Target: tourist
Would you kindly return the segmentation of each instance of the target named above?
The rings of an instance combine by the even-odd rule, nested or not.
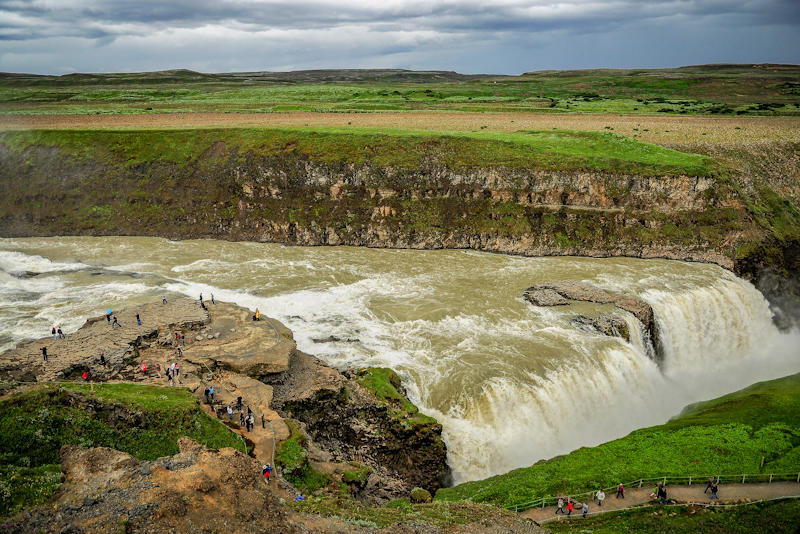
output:
[[[182,347],[180,346],[178,346],[176,351],[178,356],[179,357],[183,357]]]
[[[162,304],[167,304],[167,300],[165,295],[163,295],[161,296],[162,302]]]
[[[142,361],[142,370],[143,374],[147,375],[147,366],[146,361]]]
[[[572,511],[573,513],[574,506],[573,508],[573,503],[571,499],[569,499],[567,503],[567,507],[568,513],[567,511],[567,516],[571,516]]]
[[[174,375],[176,378],[177,379],[180,373],[180,369],[179,364],[178,362],[175,362],[174,367]]]
[[[714,477],[710,477],[704,490],[704,494],[706,493],[713,487],[714,483]]]
[[[210,390],[209,392],[209,388],[205,388],[204,392],[206,403],[206,404],[210,404],[209,396]],[[169,371],[166,372],[169,374]]]
[[[58,340],[57,339],[57,335],[56,328],[54,327],[52,327],[51,331],[54,341]]]
[[[229,404],[226,408],[229,418],[229,422],[233,420],[233,410],[231,406]]]
[[[243,397],[239,396],[237,398],[237,402],[236,409],[241,412],[243,407],[242,398]]]
[[[215,294],[211,293],[211,299],[212,305],[215,305],[215,302],[214,295]]]
[[[660,501],[660,504],[665,505],[667,504],[667,491],[665,486],[661,483],[658,484],[658,489],[657,496]]]
[[[42,353],[43,357],[43,361],[47,362],[48,360],[47,348],[46,346],[42,346],[40,349]]]
[[[175,367],[176,365],[174,361],[170,366],[170,372],[174,377],[175,375]]]
[[[103,353],[101,353],[100,356],[100,362],[103,367],[103,368],[107,368],[107,366],[105,358]]]
[[[136,316],[137,325],[140,326],[142,325],[142,321],[141,321],[139,313],[137,313]]]
[[[265,479],[267,483],[268,484],[269,484],[271,473],[272,468],[269,464],[265,464],[262,469],[262,475]]]
[[[297,502],[299,502],[305,500],[303,495],[302,494],[298,494],[295,500]]]
[[[84,371],[82,375],[81,375],[83,380],[88,380],[88,371]]]
[[[107,324],[111,325],[111,311],[109,308],[107,315],[106,313]]]
[[[119,323],[116,315],[113,316],[112,329],[114,326],[118,326],[121,327],[121,324]]]
[[[616,496],[616,498],[623,498],[623,500],[625,496],[624,495],[625,489],[622,483],[621,482],[618,486]]]
[[[240,426],[245,426],[245,417],[243,412],[240,412]]]
[[[209,393],[212,403],[214,400],[215,391],[213,386],[212,385],[209,389]]]
[[[265,418],[263,412],[261,416],[262,429],[265,429]]]
[[[710,502],[716,499],[719,501],[718,490],[718,484],[714,482],[715,483],[712,483],[711,489]]]
[[[605,499],[605,494],[601,487],[597,492],[598,507],[602,507],[604,499]]]
[[[557,508],[555,512],[556,516],[559,513],[563,514],[565,513],[563,509],[564,503],[564,499],[560,497],[559,496],[557,503]]]
[[[173,376],[168,370],[167,372],[168,382],[170,387],[173,387]]]
[[[201,300],[200,305],[202,309],[207,311],[208,309],[204,302],[202,301]]]
[[[582,512],[583,518],[586,518],[589,510],[589,507],[587,503],[585,501],[582,506]]]
[[[61,328],[59,328],[57,329],[57,333],[59,337],[59,338],[64,339],[66,338],[66,336],[63,332]]]
[[[201,292],[199,296],[199,301],[201,304],[202,306],[203,302],[203,296]]]
[[[247,413],[248,417],[252,415],[252,411],[249,405],[247,407]]]
[[[255,420],[253,415],[250,415],[249,418],[249,424],[250,430],[251,432],[254,428],[254,426]]]

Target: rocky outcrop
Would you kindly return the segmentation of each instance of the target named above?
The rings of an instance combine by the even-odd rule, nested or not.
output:
[[[418,413],[407,399],[398,377],[388,370],[383,370],[396,397],[388,398],[377,396],[361,379],[369,370],[342,374],[309,355],[298,352],[293,356],[289,372],[284,375],[275,375],[270,382],[274,388],[274,405],[279,411],[301,423],[304,431],[323,452],[316,460],[327,463],[355,461],[371,468],[360,496],[372,502],[385,502],[393,498],[404,497],[415,487],[422,487],[432,492],[448,483],[449,471],[446,461],[446,448],[441,436],[441,426],[433,419]]]
[[[50,504],[24,512],[4,526],[6,532],[125,532],[188,533],[218,531],[223,532],[276,532],[297,533],[306,531],[268,488],[260,475],[260,467],[255,460],[233,449],[210,450],[185,437],[179,441],[179,454],[152,461],[142,461],[128,454],[107,448],[83,448],[67,445],[62,447],[60,455],[65,481]]]
[[[654,349],[654,357],[659,364],[664,360],[659,339],[658,327],[652,307],[642,299],[632,297],[616,295],[590,284],[574,281],[541,284],[527,288],[522,296],[532,304],[538,306],[549,306],[564,305],[572,301],[579,301],[613,305],[632,314],[642,325],[642,333]],[[630,341],[630,332],[623,318],[610,314],[604,314],[597,317],[577,316],[571,322],[581,329],[624,338]]]
[[[591,317],[583,315],[579,315],[571,319],[570,323],[575,326],[585,331],[603,334],[607,336],[620,337],[630,342],[630,333],[627,322],[622,318],[614,314],[602,314],[596,317]]]

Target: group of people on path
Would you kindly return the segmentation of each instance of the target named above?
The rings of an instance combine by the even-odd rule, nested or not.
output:
[[[555,515],[562,514],[568,517],[571,516],[577,504],[570,496],[558,498]],[[668,505],[668,496],[666,484],[659,482],[653,489],[653,491],[649,494],[649,498],[658,500],[661,505]],[[703,493],[705,494],[710,492],[710,499],[711,503],[715,499],[719,501],[719,483],[712,477],[710,477]],[[598,507],[602,508],[606,495],[602,488],[595,493]],[[625,498],[625,486],[621,483],[617,486],[616,499]],[[587,503],[582,503],[582,508],[583,516],[586,517],[589,510]]]
[[[226,411],[229,417],[229,421],[233,421],[234,410],[239,412],[239,420],[240,426],[245,427],[247,432],[249,432],[253,430],[255,423],[255,415],[249,405],[246,406],[246,410],[247,414],[245,415],[243,399],[238,395],[235,407],[230,404],[226,406]],[[262,413],[261,420],[262,428],[266,428],[266,421],[264,416]]]

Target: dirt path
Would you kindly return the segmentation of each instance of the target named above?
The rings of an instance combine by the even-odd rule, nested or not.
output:
[[[296,127],[313,126],[407,129],[416,130],[478,131],[482,129],[507,132],[532,129],[558,129],[611,131],[652,143],[715,143],[773,141],[800,141],[800,117],[683,117],[655,115],[580,114],[435,112],[329,113],[294,112],[287,113],[193,113],[94,115],[59,114],[45,115],[0,115],[0,130],[40,129],[209,128],[264,127],[292,126]]]
[[[783,497],[800,496],[800,484],[792,482],[776,482],[772,483],[719,485],[719,503],[739,503],[743,501],[751,501]],[[589,501],[589,513],[593,514],[624,509],[654,501],[650,496],[653,486],[626,490],[624,499],[615,497],[615,492],[608,491],[603,507],[599,507],[596,500]],[[709,493],[702,492],[706,486],[702,483],[694,485],[676,485],[667,487],[668,498],[679,503],[709,503]],[[555,516],[556,506],[548,506],[543,508],[534,508],[519,514],[525,517],[540,522],[563,516]],[[581,516],[582,502],[577,502],[573,516]]]

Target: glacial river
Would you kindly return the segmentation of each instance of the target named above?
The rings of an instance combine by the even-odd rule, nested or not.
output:
[[[352,248],[307,248],[245,242],[203,240],[175,242],[156,238],[0,238],[0,352],[23,340],[46,335],[54,324],[69,333],[109,307],[116,309],[155,300],[163,293],[228,300],[277,318],[294,331],[299,348],[337,367],[389,366],[399,373],[413,401],[442,423],[456,482],[482,478],[573,450],[623,436],[636,428],[665,422],[687,404],[723,394],[758,381],[800,372],[800,333],[780,334],[773,325],[767,303],[753,286],[717,266],[660,260],[514,257],[469,251],[423,251]],[[532,284],[565,280],[584,280],[610,291],[641,297],[654,307],[666,355],[661,369],[647,356],[634,317],[626,316],[634,334],[632,342],[581,331],[568,323],[575,314],[614,311],[612,307],[585,303],[555,308],[535,308],[521,299],[521,292]],[[324,341],[332,335],[342,341]]]

